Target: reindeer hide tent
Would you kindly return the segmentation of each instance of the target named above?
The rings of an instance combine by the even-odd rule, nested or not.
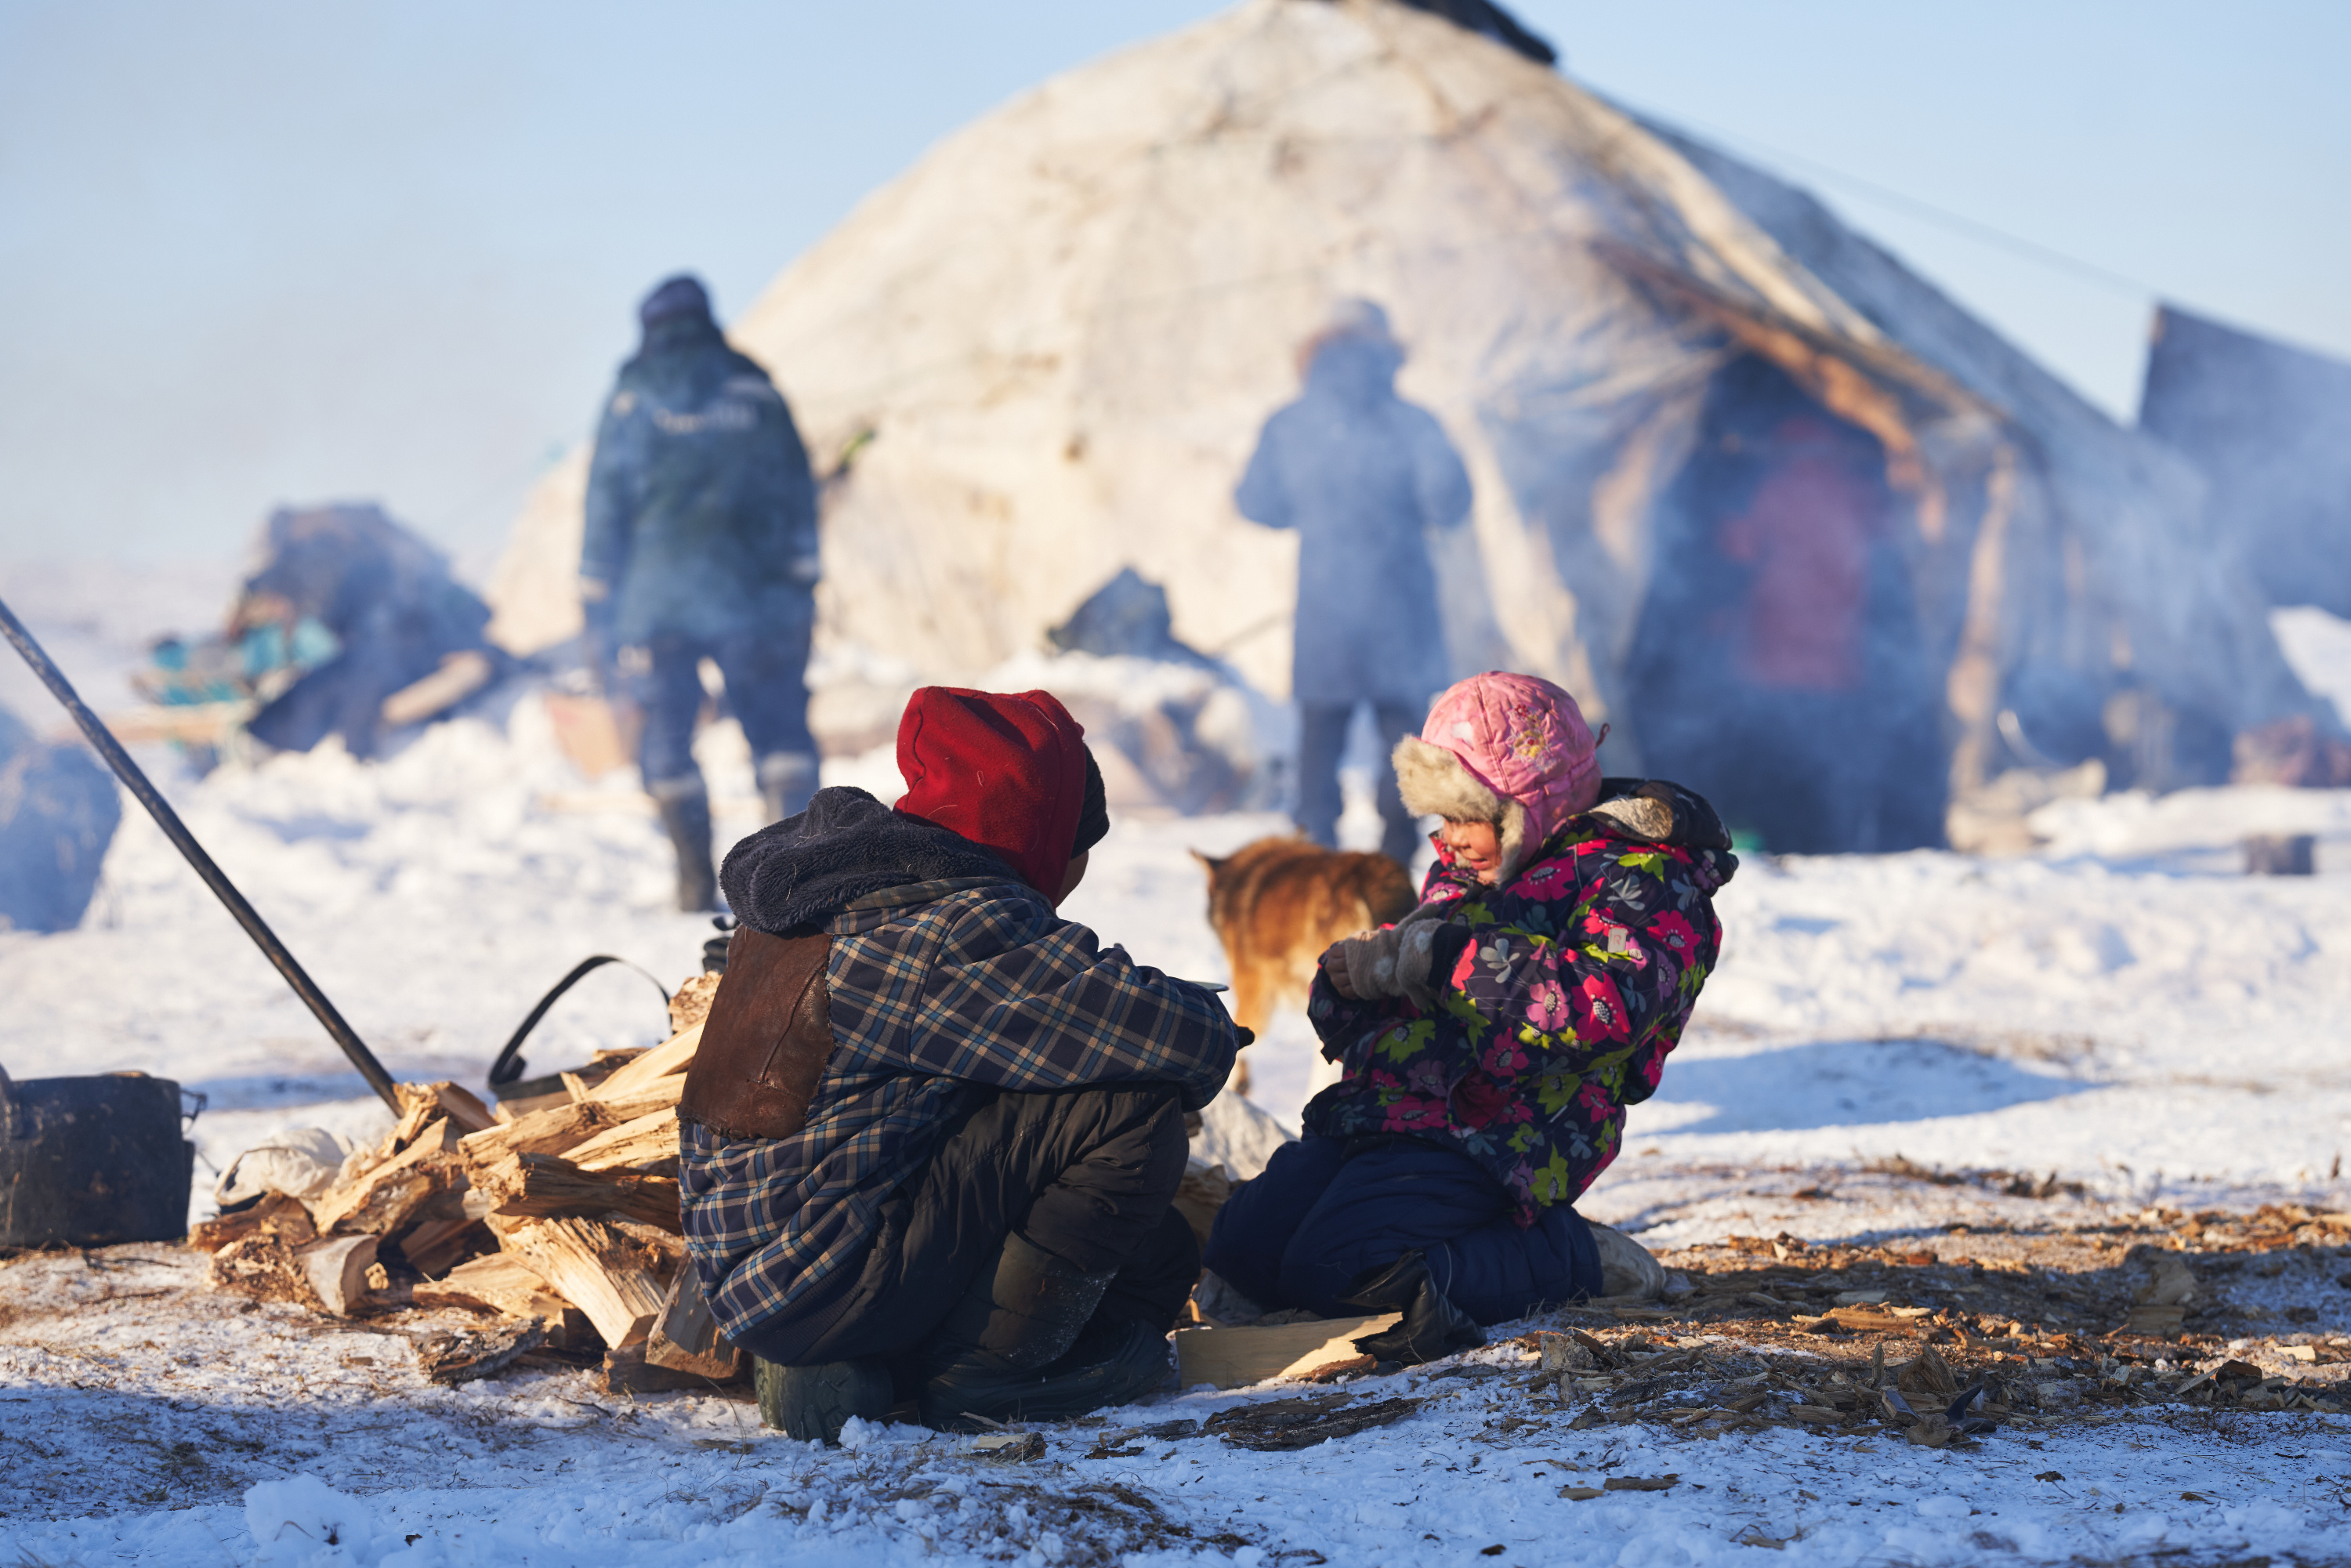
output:
[[[1608,770],[1672,769],[1737,796],[1740,768],[1697,720],[1736,711],[1771,721],[1737,744],[1820,743],[1827,775],[1885,776],[1887,810],[1816,812],[1775,848],[1888,847],[1938,839],[1946,783],[1964,794],[2020,763],[2050,768],[2099,755],[2154,787],[2218,777],[2233,732],[2312,706],[2281,657],[2251,588],[2203,549],[2200,484],[2176,458],[2111,422],[1801,192],[1628,115],[1531,58],[1395,0],[1249,0],[1204,23],[1057,77],[946,140],[789,267],[732,329],[734,342],[771,368],[828,469],[820,640],[902,659],[927,678],[967,681],[1027,649],[1123,567],[1166,586],[1176,634],[1285,696],[1298,541],[1239,517],[1231,494],[1267,415],[1297,394],[1299,350],[1343,298],[1384,306],[1406,354],[1398,391],[1438,417],[1475,486],[1470,528],[1436,545],[1449,667],[1527,669],[1557,678],[1613,727]],[[1772,645],[1822,620],[1805,580],[1836,580],[1846,652]],[[551,476],[530,546],[544,577],[560,559],[569,469]],[[1806,519],[1825,507],[1842,519],[1830,540]]]

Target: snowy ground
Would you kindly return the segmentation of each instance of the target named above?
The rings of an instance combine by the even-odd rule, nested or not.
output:
[[[1043,1461],[997,1467],[947,1440],[893,1428],[831,1454],[762,1433],[749,1406],[717,1397],[613,1398],[580,1373],[542,1369],[449,1392],[422,1382],[393,1324],[359,1329],[204,1293],[190,1254],[141,1247],[0,1267],[0,1551],[26,1563],[397,1562],[403,1564],[956,1559],[1524,1563],[1700,1562],[1774,1542],[1812,1562],[2351,1560],[2351,1423],[2313,1415],[2140,1412],[1951,1451],[1779,1429],[1699,1441],[1646,1422],[1577,1432],[1502,1377],[1406,1375],[1389,1392],[1428,1401],[1400,1423],[1292,1453],[1251,1453],[1207,1437],[1100,1441],[1100,1429],[1053,1429]],[[2219,790],[2052,807],[2045,853],[1997,862],[1937,853],[1750,862],[1720,901],[1729,940],[1692,1033],[1586,1207],[1663,1249],[1787,1230],[1819,1242],[1938,1236],[1951,1226],[2058,1223],[2048,1203],[1866,1174],[1884,1162],[2049,1173],[2084,1187],[2062,1222],[2090,1226],[2152,1206],[2351,1205],[2338,1166],[2351,1130],[2351,793]],[[141,755],[189,823],[399,1077],[474,1082],[537,994],[586,953],[620,953],[671,983],[695,967],[705,924],[667,910],[666,850],[619,779],[599,794],[560,761],[535,699],[519,693],[367,768],[329,751],[193,779],[160,747]],[[383,1114],[309,1019],[144,818],[127,815],[85,928],[53,937],[0,934],[0,1063],[17,1078],[141,1068],[210,1097],[193,1134],[211,1166],[282,1124],[367,1133]],[[1070,910],[1149,962],[1196,978],[1223,974],[1191,848],[1221,852],[1280,824],[1238,816],[1118,823]],[[16,569],[0,585],[99,705],[115,706],[138,633],[212,618],[225,574],[120,584]],[[542,1069],[662,1031],[652,986],[613,968],[562,1003],[527,1054]],[[1256,1050],[1257,1097],[1290,1117],[1317,1073],[1302,1019],[1286,1017]],[[2319,876],[2246,879],[2234,845],[2249,831],[2317,833]],[[1292,1390],[1164,1397],[1112,1420],[1150,1427]],[[2303,1338],[2351,1328],[2351,1294],[2313,1274]],[[716,729],[705,743],[721,801],[751,793],[738,737]],[[1671,1472],[1673,1490],[1564,1500],[1562,1484]],[[0,696],[38,725],[52,720],[12,673]],[[885,782],[879,758],[833,771],[832,781]],[[1524,1357],[1499,1346],[1471,1362],[1516,1367]]]

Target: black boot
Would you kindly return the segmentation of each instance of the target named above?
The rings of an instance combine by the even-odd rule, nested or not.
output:
[[[671,795],[659,784],[653,790],[662,821],[674,848],[678,868],[678,908],[687,912],[707,912],[716,906],[717,888],[712,852],[712,822],[707,793],[698,779],[692,781],[692,788]]]
[[[837,1447],[842,1427],[852,1415],[872,1422],[885,1419],[893,1403],[893,1381],[885,1364],[873,1360],[845,1361],[804,1366],[786,1366],[754,1357],[754,1387],[763,1423],[798,1440],[819,1440]]]
[[[1486,1343],[1482,1329],[1438,1290],[1430,1277],[1423,1253],[1416,1249],[1402,1253],[1393,1264],[1364,1270],[1353,1279],[1341,1302],[1374,1312],[1401,1311],[1403,1320],[1392,1328],[1353,1341],[1358,1351],[1382,1360],[1412,1364],[1426,1362]]]
[[[1085,1275],[1016,1234],[1008,1236],[993,1265],[984,1270],[941,1323],[925,1350],[925,1378],[917,1398],[924,1424],[943,1430],[976,1429],[987,1420],[1002,1421],[1029,1410],[1029,1396],[1040,1393],[1040,1374],[1066,1355],[1094,1312],[1115,1270]]]
[[[1020,1414],[1033,1419],[1065,1419],[1104,1407],[1127,1404],[1166,1385],[1173,1371],[1166,1333],[1133,1318],[1108,1320],[1099,1316],[1084,1328],[1068,1354],[1040,1374],[1038,1383],[1021,1397]]]

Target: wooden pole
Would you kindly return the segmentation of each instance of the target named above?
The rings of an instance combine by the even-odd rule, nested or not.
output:
[[[63,706],[91,745],[314,1015],[373,1091],[397,1113],[403,1110],[391,1076],[263,919],[215,863],[97,715],[81,700],[67,678],[5,603],[0,601],[0,631]]]

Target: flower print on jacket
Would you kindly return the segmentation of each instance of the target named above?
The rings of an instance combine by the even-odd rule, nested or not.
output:
[[[1403,998],[1342,999],[1318,972],[1308,1006],[1326,1056],[1341,1063],[1343,1076],[1306,1107],[1306,1130],[1332,1137],[1401,1132],[1453,1145],[1486,1168],[1517,1198],[1520,1223],[1580,1195],[1619,1150],[1625,1106],[1650,1097],[1717,956],[1721,933],[1708,897],[1737,864],[1727,852],[1630,839],[1600,815],[1572,818],[1506,888],[1487,888],[1441,853],[1424,885],[1423,904],[1443,908],[1440,941],[1458,944],[1436,968],[1447,980],[1427,1016]]]
[[[1566,1027],[1571,1019],[1565,993],[1555,978],[1539,979],[1531,987],[1526,1019],[1537,1030],[1546,1033],[1557,1031]]]

